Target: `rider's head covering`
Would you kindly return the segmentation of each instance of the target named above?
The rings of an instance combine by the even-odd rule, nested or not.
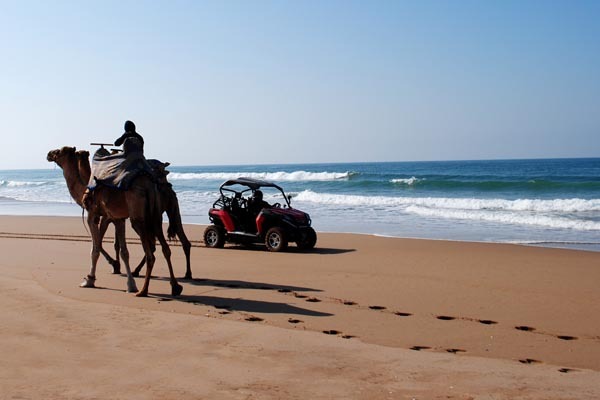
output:
[[[134,123],[132,121],[128,120],[127,120],[124,125],[124,128],[125,132],[134,132],[136,131],[136,127]]]
[[[253,198],[260,201],[261,200],[263,199],[263,195],[262,191],[257,189],[258,190],[255,190],[253,194]]]

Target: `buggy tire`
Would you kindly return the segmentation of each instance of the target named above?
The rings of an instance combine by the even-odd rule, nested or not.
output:
[[[313,248],[316,244],[317,240],[317,236],[315,230],[311,227],[301,232],[300,237],[296,243],[297,247],[302,250],[308,250]]]
[[[268,230],[265,236],[265,243],[267,250],[274,252],[278,252],[283,251],[287,248],[288,244],[287,236],[284,230],[279,227],[273,227]]]
[[[223,248],[225,243],[225,231],[220,227],[213,225],[206,227],[203,235],[204,241],[205,246],[211,248]]]

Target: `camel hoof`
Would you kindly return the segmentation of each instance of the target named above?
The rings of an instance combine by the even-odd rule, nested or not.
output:
[[[135,294],[136,297],[148,297],[148,292],[146,291],[140,291]]]
[[[134,277],[139,277],[139,275],[140,271],[136,271],[138,270],[134,271],[133,270],[132,275]]]
[[[186,276],[185,274],[184,279],[189,280],[193,280],[192,274],[190,273],[191,274],[186,273]]]
[[[86,276],[83,281],[79,286],[83,288],[95,288],[95,277]]]
[[[127,292],[128,293],[134,293],[138,292],[138,289],[136,285],[135,284],[133,285],[128,285]]]
[[[121,274],[121,270],[120,263],[116,261],[113,263],[112,264],[113,270],[113,274]]]
[[[182,293],[183,289],[182,285],[176,284],[172,286],[172,295],[174,296],[178,296]]]

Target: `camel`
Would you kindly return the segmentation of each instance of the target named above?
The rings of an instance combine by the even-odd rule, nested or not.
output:
[[[181,243],[186,259],[186,271],[184,279],[192,279],[191,264],[190,258],[191,244],[184,231],[177,196],[170,183],[166,180],[166,175],[170,172],[165,169],[170,163],[156,163],[154,169],[157,174],[157,185],[160,196],[162,212],[166,212],[169,220],[169,226],[167,232],[167,237],[171,239],[177,236]],[[91,171],[89,159],[89,152],[82,150],[76,152],[81,179],[88,182],[91,175]],[[119,264],[119,240],[115,237],[115,244],[116,260],[113,260],[104,250],[100,250],[115,271]],[[100,233],[103,238],[110,221],[103,217],[100,222]],[[133,276],[137,277],[145,264],[146,260],[143,258],[133,272]]]
[[[119,241],[121,256],[125,265],[127,276],[127,292],[137,292],[135,296],[142,297],[147,296],[151,274],[155,260],[154,252],[156,239],[160,242],[163,254],[167,262],[169,270],[172,295],[176,296],[181,294],[183,288],[178,283],[174,275],[170,258],[171,252],[162,231],[162,215],[157,185],[147,175],[139,175],[133,181],[130,188],[125,191],[98,185],[92,196],[88,196],[88,201],[81,201],[88,213],[87,222],[92,237],[91,266],[90,271],[80,286],[85,287],[95,287],[96,275],[96,264],[101,251],[102,238],[100,230],[100,221],[103,217],[115,223],[116,235]],[[88,184],[82,180],[79,170],[75,147],[66,147],[50,151],[47,156],[47,160],[55,163],[61,167],[70,192],[73,197],[84,194]],[[144,251],[147,265],[145,280],[142,289],[138,291],[129,266],[129,256],[125,239],[125,221],[129,217],[132,227],[140,237]]]

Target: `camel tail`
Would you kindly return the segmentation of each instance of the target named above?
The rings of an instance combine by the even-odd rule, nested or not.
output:
[[[148,190],[146,194],[147,204],[146,209],[146,213],[145,217],[148,222],[148,225],[152,227],[152,232],[154,239],[158,238],[161,233],[162,235],[162,213],[160,210],[160,208],[158,192],[155,187],[152,188],[155,190]]]
[[[182,224],[179,206],[176,194],[170,187],[169,190],[164,196],[169,198],[165,205],[165,210],[168,216],[169,221],[169,225],[167,231],[167,235],[169,240],[173,240],[182,229]]]

